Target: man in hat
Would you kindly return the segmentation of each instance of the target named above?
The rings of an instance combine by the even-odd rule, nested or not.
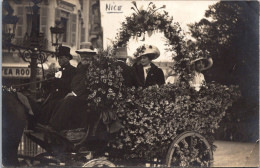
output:
[[[123,69],[122,74],[122,75],[124,79],[124,85],[128,87],[132,87],[133,86],[137,87],[142,86],[142,84],[139,80],[135,71],[133,67],[127,65],[126,63],[127,59],[132,59],[131,57],[127,55],[127,49],[125,47],[121,47],[116,49],[116,53],[115,57],[117,60],[116,64],[120,66]]]
[[[141,81],[143,87],[148,87],[153,85],[157,85],[159,86],[164,84],[165,82],[164,74],[162,70],[163,69],[158,68],[155,64],[152,63],[152,60],[156,59],[160,56],[160,52],[158,48],[156,46],[150,45],[144,45],[142,46],[142,50],[137,56],[137,61],[140,61],[140,64],[134,64],[133,67],[135,68],[139,81]]]
[[[71,82],[74,75],[76,71],[76,68],[70,64],[70,60],[74,57],[70,54],[70,48],[66,46],[60,46],[57,54],[58,62],[60,66],[59,71],[55,73],[55,77],[51,83],[50,82],[51,88],[51,92],[48,99],[44,105],[42,107],[39,113],[39,121],[44,124],[47,124],[49,121],[53,111],[58,101],[64,98],[67,94],[71,92]]]
[[[76,71],[76,68],[70,64],[70,60],[73,58],[71,54],[70,53],[70,48],[65,46],[61,46],[60,48],[59,46],[59,51],[57,55],[59,65],[60,65],[59,71],[55,74],[55,79],[54,83],[56,94],[58,98],[64,98],[70,91],[71,93],[71,89],[70,85],[73,77]]]
[[[78,64],[76,72],[71,82],[71,92],[66,95],[65,99],[62,100],[57,107],[51,118],[49,123],[51,127],[58,131],[70,129],[83,128],[87,127],[86,126],[86,124],[89,120],[88,113],[86,112],[87,106],[86,108],[87,103],[86,102],[88,94],[85,84],[86,79],[86,75],[88,72],[88,62],[91,57],[95,57],[96,56],[96,52],[95,52],[90,44],[87,48],[81,49],[76,51],[80,56],[80,63]]]

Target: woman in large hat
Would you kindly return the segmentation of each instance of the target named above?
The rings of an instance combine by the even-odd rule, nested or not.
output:
[[[189,82],[190,86],[194,88],[195,90],[199,91],[202,85],[205,84],[205,80],[204,76],[201,72],[208,69],[212,67],[213,63],[213,62],[212,58],[206,58],[200,57],[195,59],[194,59],[189,63],[187,67],[187,71],[191,72],[192,76],[193,76],[191,80]],[[167,84],[171,84],[178,83],[179,81],[179,76],[178,74],[176,75],[172,75],[167,78],[166,83]]]
[[[194,87],[195,89],[195,90],[199,91],[202,85],[205,84],[205,80],[204,76],[201,72],[208,69],[213,66],[213,62],[212,58],[203,58],[201,57],[191,61],[190,65],[190,69],[193,73],[193,77],[191,81],[189,82],[191,87]]]
[[[156,59],[160,56],[160,52],[159,50],[156,46],[150,45],[143,45],[137,49],[137,53],[135,54],[137,63],[139,60],[140,63],[138,64],[139,63],[134,64],[133,66],[135,69],[140,82],[142,83],[143,87],[148,87],[154,85],[163,85],[165,82],[164,74],[162,70],[162,69],[159,68],[151,61]]]

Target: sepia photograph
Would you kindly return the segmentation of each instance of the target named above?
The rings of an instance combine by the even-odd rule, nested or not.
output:
[[[259,1],[185,0],[30,0],[2,0],[1,6],[2,14],[2,44],[1,53],[2,87],[1,96],[2,100],[1,159],[1,166],[8,167],[157,167],[259,167],[259,13]]]

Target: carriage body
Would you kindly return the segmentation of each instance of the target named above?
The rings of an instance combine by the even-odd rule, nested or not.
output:
[[[157,94],[157,98],[153,96],[153,103],[156,104],[156,99],[161,100],[165,100],[165,98],[169,101],[167,106],[160,104],[159,115],[166,114],[159,118],[155,118],[153,125],[166,128],[157,132],[153,135],[155,143],[151,143],[148,141],[143,141],[137,146],[132,146],[137,144],[136,141],[138,136],[145,136],[145,133],[153,131],[155,128],[150,125],[145,126],[146,132],[142,132],[135,134],[135,130],[144,129],[145,122],[141,126],[142,121],[137,122],[131,122],[138,119],[137,115],[134,117],[130,115],[145,113],[148,121],[152,115],[158,115],[157,113],[151,113],[151,109],[134,103],[138,102],[137,99],[133,101],[127,101],[122,107],[116,110],[123,112],[124,116],[118,112],[118,116],[125,127],[118,132],[110,134],[106,141],[99,141],[99,139],[89,139],[88,132],[88,128],[73,130],[69,130],[61,133],[43,128],[41,134],[41,138],[32,132],[26,132],[27,136],[47,151],[47,153],[35,157],[30,161],[35,161],[35,159],[42,164],[45,163],[60,165],[81,166],[86,166],[90,161],[95,167],[94,163],[111,165],[126,165],[135,166],[132,164],[145,166],[145,164],[152,166],[158,165],[171,166],[211,166],[213,159],[213,133],[210,131],[216,126],[211,124],[211,118],[220,122],[224,112],[213,114],[218,116],[212,117],[213,113],[212,108],[216,108],[212,102],[213,97],[218,97],[222,92],[211,93],[210,85],[206,88],[202,89],[199,93],[191,89],[187,92],[181,93],[179,86],[169,85],[159,88],[150,88],[142,93],[138,99],[145,99],[141,95],[146,96],[145,94]],[[194,110],[194,103],[187,103],[184,98],[183,94],[187,96],[190,101],[199,104],[204,102],[209,108],[201,108],[194,112],[184,104],[189,104]],[[125,132],[131,133],[130,138],[131,143],[124,147],[120,145],[126,136]],[[224,100],[222,99],[221,107],[218,112],[227,108]],[[205,92],[208,92],[212,95],[205,100]],[[179,108],[178,103],[181,103],[183,106]],[[166,91],[169,97],[165,96]],[[132,114],[128,110],[133,110]],[[158,107],[154,104],[154,108]],[[150,101],[148,98],[146,101]]]
[[[46,132],[36,133],[28,130],[25,133],[30,139],[45,148],[47,152],[41,153],[33,157],[24,156],[20,156],[20,158],[25,159],[28,166],[44,166],[48,165],[65,166],[93,167],[100,166],[106,166],[110,167],[121,166],[149,166],[153,167],[168,166],[166,167],[184,165],[179,157],[187,156],[193,154],[194,158],[186,157],[186,162],[189,162],[193,165],[198,165],[211,166],[213,162],[213,152],[209,143],[205,137],[194,131],[185,131],[174,138],[171,144],[167,148],[167,152],[160,156],[148,159],[137,158],[129,159],[108,153],[112,148],[106,148],[105,150],[101,150],[103,153],[98,152],[100,148],[104,148],[104,146],[99,146],[99,142],[95,141],[90,141],[86,138],[88,133],[84,131],[74,130],[69,130],[70,135],[60,134],[56,132]],[[115,151],[122,156],[123,150]],[[92,146],[95,142],[95,148],[88,146],[91,144]],[[199,154],[200,156],[200,160],[195,159]],[[185,156],[180,154],[186,152]]]

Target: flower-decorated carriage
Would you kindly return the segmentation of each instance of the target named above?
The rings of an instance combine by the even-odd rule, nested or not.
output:
[[[175,72],[180,74],[180,82],[176,84],[168,84],[160,87],[154,86],[147,88],[125,88],[123,84],[122,67],[115,65],[114,52],[99,51],[97,59],[92,59],[86,79],[86,87],[89,91],[89,95],[87,99],[89,111],[99,111],[101,114],[101,121],[97,130],[97,134],[94,139],[89,138],[90,127],[80,128],[76,130],[68,130],[61,132],[57,132],[51,129],[38,125],[39,132],[26,131],[26,135],[32,140],[44,148],[47,152],[36,156],[28,158],[23,157],[24,160],[28,160],[31,165],[63,165],[89,167],[104,166],[113,167],[117,165],[143,165],[148,164],[152,166],[162,165],[167,166],[210,166],[213,160],[214,140],[214,131],[218,128],[218,124],[224,116],[226,111],[239,96],[239,92],[236,86],[227,87],[216,83],[209,83],[201,88],[199,92],[190,87],[187,81],[191,76],[185,70],[182,65],[183,62],[191,59],[188,55],[185,46],[184,36],[181,33],[181,29],[177,22],[172,25],[172,20],[165,11],[163,14],[158,13],[154,4],[150,3],[147,11],[136,9],[136,13],[126,18],[126,22],[122,22],[122,27],[114,44],[113,48],[124,47],[132,36],[141,36],[146,32],[150,35],[156,30],[163,32],[176,56],[174,57],[175,63]],[[110,130],[116,125],[120,125],[121,129],[115,132]],[[104,134],[104,128],[109,128],[106,130]]]

